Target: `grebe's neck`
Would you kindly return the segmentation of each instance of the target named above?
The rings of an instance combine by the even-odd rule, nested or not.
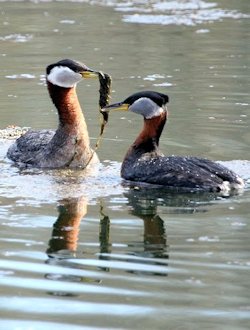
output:
[[[75,87],[69,88],[64,88],[54,85],[48,81],[48,90],[52,100],[57,109],[59,117],[59,125],[54,136],[50,142],[49,148],[53,154],[60,152],[62,154],[68,153],[69,155],[74,150],[74,155],[70,161],[71,163],[79,158],[79,162],[82,165],[87,164],[93,152],[92,151],[90,145],[90,141],[86,122],[77,96]],[[66,156],[62,156],[63,159]]]
[[[163,112],[159,116],[148,119],[144,119],[144,124],[143,128],[141,132],[131,147],[133,149],[138,153],[145,153],[158,151],[159,141],[162,131],[166,122],[167,117],[167,113]]]
[[[65,88],[57,86],[47,81],[48,90],[51,98],[58,111],[60,127],[65,125],[70,126],[86,125],[81,107],[77,96],[75,87],[69,88]]]

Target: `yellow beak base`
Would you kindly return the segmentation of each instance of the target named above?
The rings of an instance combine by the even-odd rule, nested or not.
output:
[[[84,71],[79,73],[81,74],[83,78],[87,79],[92,78],[97,78],[99,77],[99,73],[94,71]]]
[[[125,103],[114,103],[116,104],[112,104],[107,106],[102,109],[102,112],[117,111],[128,111],[128,109],[130,105]]]

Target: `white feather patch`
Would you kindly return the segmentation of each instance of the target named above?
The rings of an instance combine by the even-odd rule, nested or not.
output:
[[[142,97],[137,100],[130,106],[130,110],[135,113],[137,113],[143,115],[146,119],[150,119],[158,116],[165,111],[163,108],[158,105],[153,101],[149,98],[145,97]]]
[[[69,68],[64,66],[57,66],[52,69],[47,77],[48,81],[49,81],[53,84],[61,87],[68,88],[74,87],[82,78],[81,74],[75,72]]]

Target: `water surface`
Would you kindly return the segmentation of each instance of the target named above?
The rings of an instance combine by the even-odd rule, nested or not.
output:
[[[241,175],[246,181],[246,192],[233,196],[223,197],[211,195],[172,194],[154,189],[129,189],[122,184],[119,173],[122,158],[142,125],[141,117],[131,114],[116,113],[111,117],[98,153],[101,160],[100,170],[87,176],[78,171],[19,170],[4,157],[11,140],[0,140],[0,241],[1,329],[182,329],[248,329],[250,320],[249,268],[249,204],[250,200],[249,129],[249,44],[249,1],[219,1],[132,1],[0,1],[1,27],[0,38],[1,74],[0,103],[1,109],[0,120],[1,129],[11,124],[35,128],[57,128],[57,116],[44,85],[45,66],[62,58],[72,58],[83,61],[92,68],[107,72],[113,76],[112,101],[119,101],[135,91],[151,89],[167,93],[170,98],[168,123],[161,140],[161,149],[165,154],[196,155],[221,161]],[[96,142],[99,130],[98,97],[98,83],[93,80],[78,84],[79,98],[84,109],[92,144]]]

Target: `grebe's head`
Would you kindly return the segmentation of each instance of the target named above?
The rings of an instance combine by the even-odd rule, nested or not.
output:
[[[88,68],[86,65],[71,59],[65,59],[49,65],[46,70],[46,77],[49,82],[55,85],[66,88],[70,88],[75,86],[83,78],[98,78],[99,76],[98,72],[95,71]]]
[[[158,92],[150,91],[143,91],[131,95],[122,102],[117,103],[106,106],[101,110],[104,112],[115,110],[127,111],[131,111],[135,113],[140,114],[146,119],[150,119],[158,116],[162,113],[167,111],[167,104],[169,99],[167,95]]]

